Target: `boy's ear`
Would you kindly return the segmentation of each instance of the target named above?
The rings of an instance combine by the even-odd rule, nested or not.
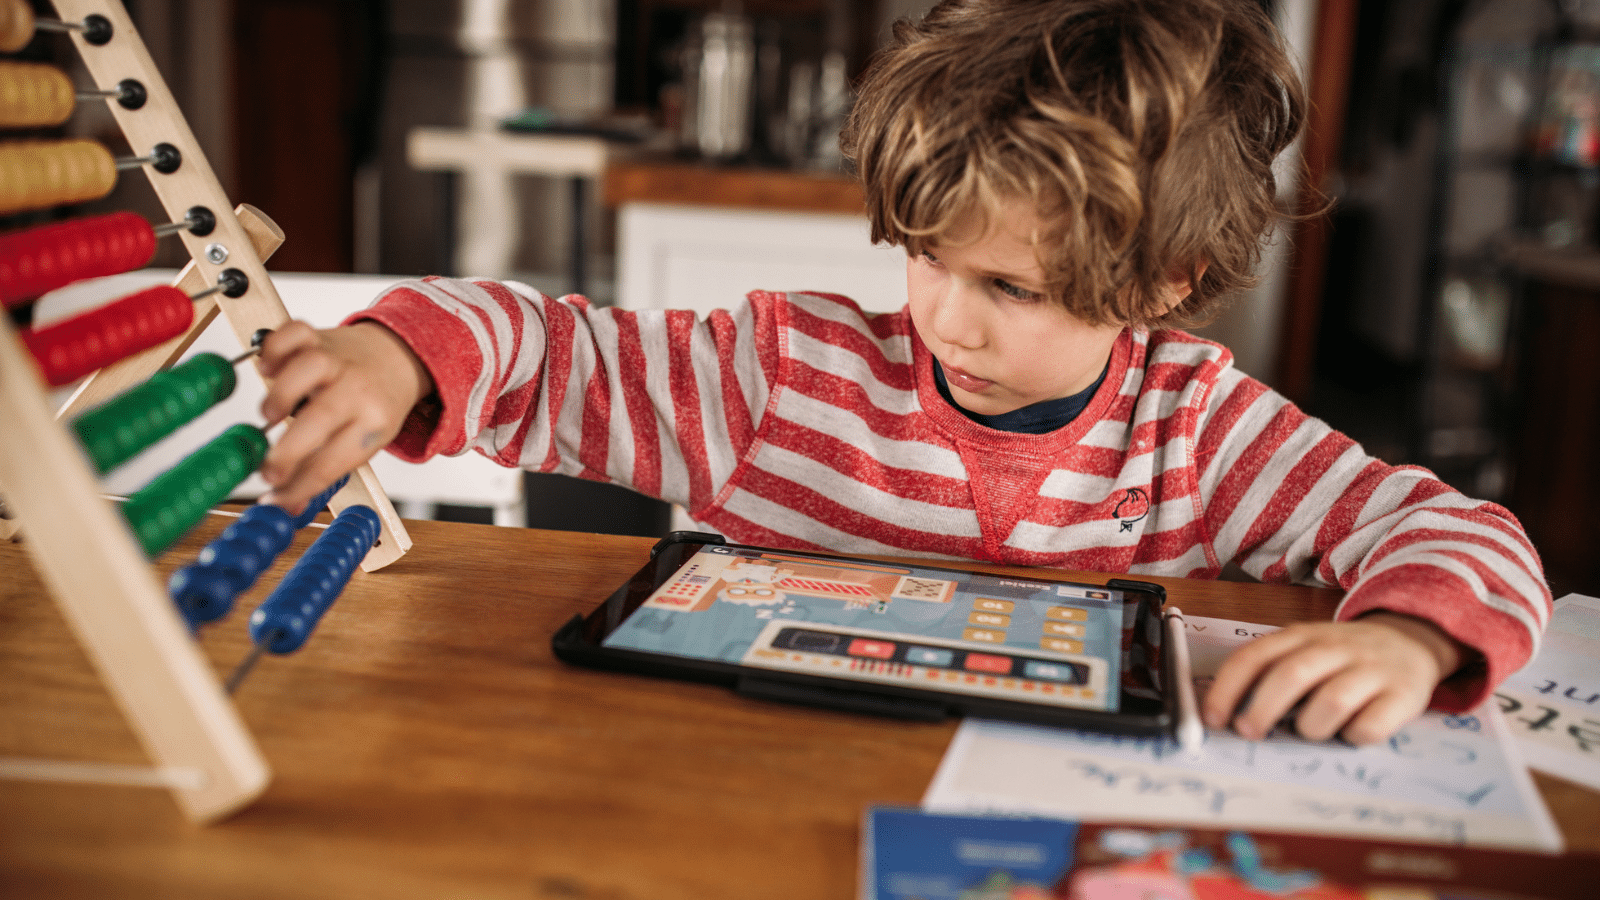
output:
[[[1203,260],[1194,266],[1192,273],[1186,266],[1175,266],[1168,270],[1166,287],[1166,309],[1170,311],[1187,299],[1192,292],[1194,283],[1202,278],[1209,264]]]

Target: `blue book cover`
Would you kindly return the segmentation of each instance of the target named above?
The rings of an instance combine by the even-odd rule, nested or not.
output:
[[[1072,865],[1077,823],[1047,819],[987,817],[932,813],[919,809],[876,807],[867,811],[863,827],[862,900],[976,900],[980,898],[1051,898],[1051,888]]]

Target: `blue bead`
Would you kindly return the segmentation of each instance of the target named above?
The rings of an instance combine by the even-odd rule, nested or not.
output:
[[[199,566],[188,566],[175,571],[169,580],[169,590],[190,628],[221,618],[229,612],[239,591],[224,572]]]

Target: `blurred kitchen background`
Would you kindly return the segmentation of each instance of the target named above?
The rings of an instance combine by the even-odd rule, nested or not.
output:
[[[724,307],[752,288],[840,290],[879,310],[903,304],[903,254],[868,246],[859,193],[842,169],[835,140],[852,81],[899,16],[921,14],[927,0],[129,0],[127,5],[232,198],[264,209],[289,236],[270,264],[275,271],[390,276],[449,274],[511,278],[621,306]],[[1266,0],[1306,68],[1315,103],[1310,134],[1283,167],[1285,209],[1305,209],[1311,185],[1335,202],[1330,215],[1287,227],[1266,250],[1260,286],[1202,332],[1233,347],[1240,365],[1393,462],[1426,465],[1462,490],[1507,504],[1535,537],[1557,591],[1600,591],[1600,480],[1594,462],[1600,424],[1600,218],[1600,0]],[[623,492],[546,476],[527,479],[528,522],[546,527],[655,533],[669,526],[668,511]],[[156,206],[139,179],[126,179],[105,207]],[[68,127],[116,142],[115,128],[86,115]],[[72,61],[42,38],[24,54]],[[440,515],[473,518],[473,509],[440,509]]]

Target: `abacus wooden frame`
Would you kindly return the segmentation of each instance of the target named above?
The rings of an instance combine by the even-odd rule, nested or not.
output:
[[[197,285],[212,285],[224,269],[239,269],[250,279],[250,289],[237,299],[214,294],[214,305],[205,305],[188,333],[164,346],[127,358],[93,376],[63,407],[63,416],[110,398],[170,364],[189,346],[219,309],[244,347],[259,328],[277,328],[291,319],[241,221],[228,213],[233,207],[128,16],[116,0],[53,0],[61,19],[78,22],[94,13],[111,21],[113,39],[104,46],[90,45],[78,31],[71,34],[86,69],[97,85],[115,84],[130,76],[144,83],[149,98],[139,109],[129,110],[116,103],[106,104],[136,155],[161,142],[177,147],[184,161],[172,174],[150,173],[150,183],[172,221],[183,221],[190,207],[201,204],[214,211],[217,227],[206,236],[179,231],[191,258]],[[369,572],[401,557],[410,546],[410,539],[369,466],[363,465],[329,505],[334,512],[357,502],[374,508],[385,526],[382,537],[362,565]]]
[[[105,501],[83,452],[50,410],[47,388],[7,317],[0,316],[0,457],[0,481],[40,575],[146,749],[183,812],[195,822],[214,821],[248,804],[266,788],[271,770],[121,516]],[[207,298],[196,310],[196,321],[187,334],[105,368],[87,380],[58,414],[62,417],[104,401],[175,362],[220,310],[244,347],[258,328],[277,328],[290,318],[261,261],[281,244],[282,234],[266,217],[244,206],[237,216],[125,11],[116,0],[53,0],[60,19],[79,23],[93,13],[111,21],[113,38],[103,46],[91,45],[76,31],[71,37],[96,85],[114,84],[129,76],[144,82],[149,100],[137,111],[109,105],[134,152],[163,142],[176,146],[184,156],[180,169],[170,175],[150,174],[152,186],[173,222],[184,219],[188,208],[202,204],[216,213],[217,228],[206,237],[180,232],[192,259],[177,283],[191,293],[216,281],[223,268],[238,268],[248,276],[251,288],[239,298]],[[411,547],[409,535],[369,467],[363,465],[329,504],[334,511],[359,503],[375,509],[384,532],[361,566],[370,571],[396,560]]]

